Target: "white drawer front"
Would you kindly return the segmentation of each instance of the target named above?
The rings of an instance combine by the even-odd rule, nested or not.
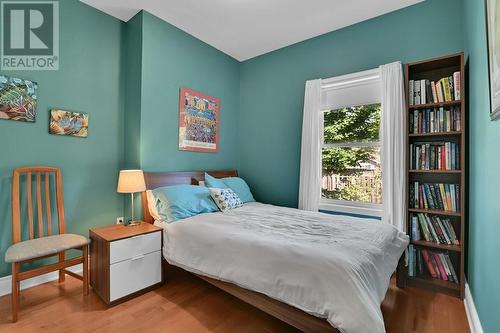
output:
[[[113,264],[110,267],[110,302],[120,298],[160,282],[161,280],[161,250],[140,256]]]
[[[161,232],[155,232],[147,234],[110,242],[110,264],[116,263],[120,261],[136,257],[140,255],[147,254],[161,249]]]

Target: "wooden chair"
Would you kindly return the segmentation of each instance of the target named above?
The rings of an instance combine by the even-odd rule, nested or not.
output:
[[[12,244],[5,254],[5,261],[12,264],[12,321],[17,322],[19,303],[20,281],[54,271],[59,271],[59,282],[63,282],[66,274],[79,279],[83,281],[83,294],[88,296],[88,248],[89,240],[84,236],[65,233],[65,223],[61,172],[60,168],[37,166],[17,168],[13,171],[12,188]],[[26,193],[27,209],[22,213],[27,216],[27,223],[28,231],[22,232],[21,227],[21,210],[20,183],[24,178],[26,183]],[[22,272],[21,265],[35,260],[58,256],[58,262]],[[71,259],[65,259],[65,251],[71,249],[80,249],[83,256]],[[51,196],[56,203],[57,213],[57,231],[53,230]],[[32,181],[36,183],[36,210],[37,224],[35,225],[34,217],[32,191]],[[81,276],[66,269],[66,268],[81,263],[83,264],[83,275]],[[51,192],[51,182],[55,177],[55,194]],[[22,241],[22,235],[29,236],[29,240]],[[45,207],[44,209],[42,194],[44,191]]]

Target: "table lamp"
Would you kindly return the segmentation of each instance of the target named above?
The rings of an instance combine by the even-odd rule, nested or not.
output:
[[[139,225],[142,221],[134,221],[134,193],[138,192],[142,192],[146,190],[144,175],[142,170],[120,170],[117,189],[118,193],[131,193],[131,221],[126,225],[131,226]]]

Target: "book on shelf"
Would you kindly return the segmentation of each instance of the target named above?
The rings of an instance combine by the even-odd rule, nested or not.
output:
[[[459,146],[457,143],[449,142],[419,142],[410,144],[409,159],[410,157],[409,165],[411,170],[459,170],[460,152]]]
[[[460,184],[436,183],[420,183],[417,181],[409,184],[409,188],[410,200],[409,207],[416,209],[429,209],[455,212],[459,212],[460,204]]]
[[[456,234],[451,221],[449,218],[443,218],[439,216],[425,213],[410,214],[411,228],[411,234],[410,236],[412,240],[417,241],[424,240],[428,242],[433,242],[438,244],[451,245],[460,245],[460,242]]]
[[[459,105],[446,108],[444,107],[439,107],[420,110],[414,110],[410,111],[409,122],[409,131],[411,134],[430,133],[436,133],[457,131],[461,131],[461,114]]]
[[[413,98],[414,104],[412,105],[417,105],[422,104],[421,101],[421,86],[420,81],[415,81],[415,83],[412,79],[409,84],[414,86],[414,100]]]
[[[413,80],[409,80],[409,105],[412,106],[424,104],[457,101],[461,99],[461,75],[459,71],[456,71],[450,76],[444,77],[436,81],[427,79]]]
[[[410,276],[414,276],[416,275],[414,270],[415,268],[415,264],[414,264],[416,249],[414,245],[410,244],[408,247],[408,275]]]
[[[408,276],[420,276],[422,277],[429,276],[434,279],[438,279],[458,284],[459,282],[455,268],[448,252],[432,251],[427,249],[423,249],[413,245],[409,245],[408,250]]]
[[[414,84],[412,83],[413,84],[409,84],[409,103],[410,105],[414,105],[415,94],[414,91]]]
[[[456,101],[461,99],[460,88],[461,84],[460,79],[460,72],[454,72],[453,75],[454,92],[455,94],[454,96]]]
[[[426,84],[426,80],[419,80],[421,81],[417,83],[420,84],[420,100],[421,104],[425,104],[426,99],[427,101]]]

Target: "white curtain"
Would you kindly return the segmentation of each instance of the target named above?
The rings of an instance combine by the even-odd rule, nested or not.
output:
[[[404,182],[405,165],[404,144],[404,121],[405,103],[404,98],[402,66],[400,62],[396,62],[380,66],[380,70],[382,93],[382,108],[380,132],[381,144],[382,190],[383,205],[382,216],[382,221],[393,225],[401,231],[405,231],[404,210],[405,197]]]
[[[321,117],[321,78],[314,80],[310,80],[306,82],[305,91],[303,119],[301,149],[300,178],[298,208],[304,210],[317,211],[319,207],[321,179],[321,152],[323,125]]]

